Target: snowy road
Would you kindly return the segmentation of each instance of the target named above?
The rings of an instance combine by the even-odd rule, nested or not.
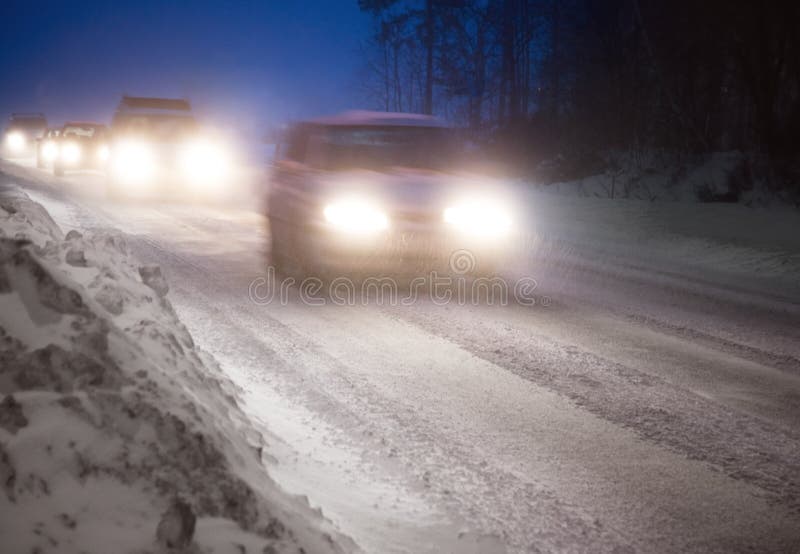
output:
[[[247,392],[247,410],[272,438],[273,475],[286,489],[303,495],[368,552],[676,552],[800,552],[800,304],[781,293],[759,293],[754,286],[716,286],[705,278],[602,259],[542,254],[529,268],[549,305],[443,305],[423,297],[408,305],[308,306],[293,290],[286,301],[258,302],[252,298],[253,283],[265,276],[265,225],[262,216],[241,207],[111,203],[105,199],[100,175],[75,175],[59,181],[35,169],[3,165],[0,187],[15,183],[47,208],[62,228],[113,227],[126,233],[138,258],[160,264],[172,287],[168,297],[197,340]]]

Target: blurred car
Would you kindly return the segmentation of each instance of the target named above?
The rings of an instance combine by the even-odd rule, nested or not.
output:
[[[65,123],[56,136],[42,143],[42,155],[54,155],[52,162],[54,175],[63,175],[67,170],[101,169],[105,168],[109,155],[107,127],[103,124],[92,122],[80,122],[76,121]],[[50,150],[51,144],[55,146],[55,150]]]
[[[4,157],[17,158],[33,156],[36,151],[36,141],[43,135],[47,128],[47,121],[44,115],[40,113],[13,113],[10,117],[2,141],[2,152]]]
[[[300,123],[290,128],[280,149],[267,194],[267,210],[273,265],[280,270],[299,271],[306,275],[325,275],[340,269],[347,274],[388,270],[391,275],[438,267],[486,275],[502,269],[515,243],[518,220],[510,194],[500,182],[463,171],[459,145],[454,132],[432,116],[359,111]],[[452,264],[454,252],[464,254],[456,269]]]
[[[48,128],[43,135],[36,140],[36,156],[38,168],[44,168],[52,166],[58,154],[58,150],[57,139],[62,129],[60,128]]]
[[[179,99],[123,96],[112,119],[108,172],[108,189],[111,196],[129,198],[159,196],[194,196],[213,195],[222,189],[231,171],[231,159],[228,151],[221,143],[201,131],[188,100]]]

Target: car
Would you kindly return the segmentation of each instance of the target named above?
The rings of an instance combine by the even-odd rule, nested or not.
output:
[[[34,155],[36,150],[36,142],[44,133],[47,128],[47,121],[44,115],[40,113],[12,113],[3,136],[2,147],[3,157],[14,158],[28,157]]]
[[[107,174],[109,195],[118,198],[142,198],[156,196],[176,196],[212,194],[220,190],[231,169],[231,159],[227,148],[218,140],[202,131],[193,114],[190,102],[186,99],[122,96],[111,123],[110,155]]]
[[[55,156],[52,162],[54,174],[58,176],[64,175],[66,171],[90,169],[104,169],[109,156],[107,129],[106,125],[100,123],[83,121],[72,121],[64,124],[52,140],[55,147]],[[42,145],[43,154],[50,143],[46,141]]]
[[[47,129],[43,135],[36,140],[36,163],[38,168],[45,168],[52,165],[58,154],[58,149],[57,140],[61,131],[60,127],[54,128],[52,127]]]
[[[281,272],[326,278],[336,273],[342,275],[411,273],[439,268],[490,276],[503,269],[518,238],[519,221],[512,196],[501,181],[461,170],[464,162],[455,132],[436,117],[414,114],[354,111],[295,124],[284,134],[265,197],[272,266]],[[454,254],[462,253],[462,258],[454,262]]]

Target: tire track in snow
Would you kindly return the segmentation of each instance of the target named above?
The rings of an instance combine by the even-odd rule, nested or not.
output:
[[[471,353],[575,401],[578,405],[611,422],[634,431],[648,441],[665,446],[690,458],[713,464],[731,478],[756,485],[768,493],[772,502],[785,506],[795,514],[800,516],[800,438],[796,432],[738,412],[673,385],[663,379],[603,358],[576,346],[557,342],[518,318],[498,320],[472,314],[467,322],[457,310],[442,310],[436,307],[426,310],[391,310],[392,314],[429,332],[455,342]]]

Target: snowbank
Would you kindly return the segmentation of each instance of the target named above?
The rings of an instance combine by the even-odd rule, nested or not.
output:
[[[746,159],[740,151],[716,152],[692,164],[681,162],[661,152],[644,152],[636,154],[619,154],[610,160],[605,172],[573,180],[534,185],[541,190],[550,193],[573,196],[604,198],[619,198],[652,201],[707,202],[716,201],[734,202],[740,199],[739,194],[745,186],[743,173]],[[751,193],[742,195],[741,200],[752,197]]]
[[[158,267],[138,265],[129,253],[123,237],[109,232],[63,234],[44,209],[19,192],[0,194],[0,485],[0,534],[3,552],[225,552],[248,553],[291,552],[342,552],[356,549],[351,541],[335,533],[317,511],[311,510],[304,499],[288,496],[271,480],[260,460],[267,445],[237,406],[238,391],[209,356],[197,349],[166,298],[168,286]]]
[[[757,190],[744,191],[740,202],[703,202],[702,197],[723,198],[742,178],[742,155],[737,152],[719,152],[687,170],[677,171],[674,163],[654,155],[638,160],[623,159],[616,174],[612,171],[575,181],[542,185],[519,182],[518,191],[537,242],[534,246],[550,257],[554,248],[558,255],[603,264],[606,271],[629,266],[657,273],[678,275],[710,284],[795,300],[800,298],[800,233],[800,211],[784,203],[745,203],[746,198],[754,198]]]

